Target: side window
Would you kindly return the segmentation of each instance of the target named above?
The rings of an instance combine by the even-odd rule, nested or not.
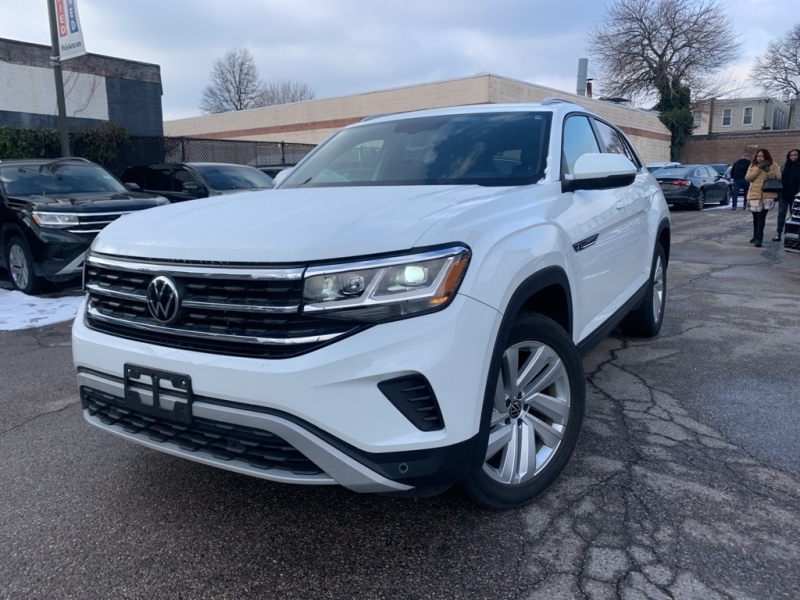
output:
[[[172,186],[172,191],[177,192],[183,191],[183,183],[190,182],[196,183],[196,179],[185,169],[177,169],[174,173],[173,177]]]
[[[642,168],[635,154],[625,139],[616,129],[601,121],[595,120],[599,132],[604,144],[606,152],[622,154],[628,158],[638,168]]]
[[[170,169],[162,169],[156,168],[154,169],[149,169],[145,177],[144,188],[148,190],[165,191],[170,189]]]
[[[580,156],[589,153],[599,153],[600,149],[591,126],[588,118],[583,116],[572,116],[567,119],[564,126],[562,154],[564,162],[563,171],[570,174],[573,172],[575,163]]]

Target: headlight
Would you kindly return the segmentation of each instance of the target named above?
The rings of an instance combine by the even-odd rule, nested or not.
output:
[[[443,309],[452,301],[465,273],[470,257],[470,250],[461,245],[422,253],[338,265],[311,267],[306,271],[305,278],[303,313],[321,313],[327,317],[358,320],[368,322],[379,322],[405,318]]]
[[[35,211],[31,214],[33,219],[40,227],[60,228],[78,225],[79,221],[77,214],[41,212]]]

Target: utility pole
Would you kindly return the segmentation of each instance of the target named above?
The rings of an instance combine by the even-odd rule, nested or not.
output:
[[[53,68],[55,80],[58,117],[58,128],[60,133],[61,143],[61,151],[62,157],[71,157],[70,153],[67,117],[61,63],[58,37],[58,28],[54,4],[53,0],[46,0],[48,5],[51,40],[51,64]]]

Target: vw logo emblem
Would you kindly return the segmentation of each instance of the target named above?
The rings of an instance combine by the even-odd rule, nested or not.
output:
[[[514,400],[509,407],[509,416],[513,419],[518,419],[522,412],[522,403],[518,400]]]
[[[180,312],[180,300],[177,287],[173,281],[167,276],[160,275],[153,278],[148,285],[146,300],[148,309],[151,316],[155,319],[165,324],[172,324],[178,319]]]

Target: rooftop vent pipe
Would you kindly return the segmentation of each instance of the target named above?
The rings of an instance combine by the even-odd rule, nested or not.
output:
[[[582,58],[578,60],[578,65],[577,82],[576,91],[577,95],[582,96],[586,96],[586,87],[588,72],[588,58]]]

